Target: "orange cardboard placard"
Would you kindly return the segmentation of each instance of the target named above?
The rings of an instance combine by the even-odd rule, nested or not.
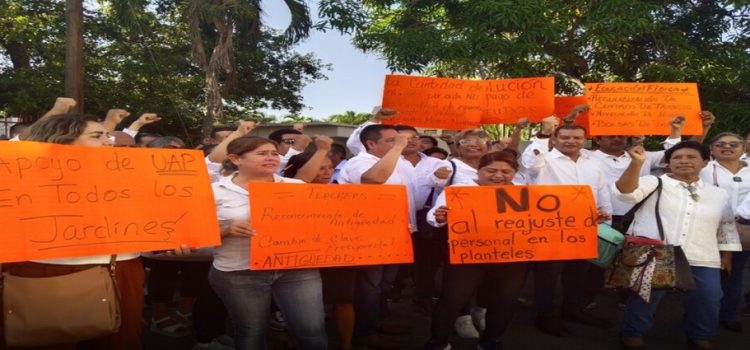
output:
[[[555,115],[561,119],[565,118],[572,110],[575,106],[583,104],[587,104],[588,102],[585,96],[555,96]],[[588,135],[589,125],[589,120],[588,111],[579,114],[576,118],[574,124],[584,127],[587,131]]]
[[[447,205],[450,210],[448,226],[448,244],[451,264],[493,263],[507,262],[587,259],[597,257],[597,208],[589,186],[572,185],[568,186],[483,186],[449,187],[445,189]]]
[[[383,108],[396,109],[400,113],[383,123],[389,124],[404,124],[419,127],[431,127],[445,129],[461,129],[478,127],[486,106],[483,81],[397,75],[387,75],[385,81],[384,95],[382,103]]]
[[[554,113],[555,109],[554,93],[555,89],[554,77],[534,77],[528,78],[493,80],[485,81],[487,100],[487,109],[481,120],[481,124],[514,124],[521,118],[526,118],[533,122],[538,122]]]
[[[701,110],[697,84],[693,83],[586,83],[586,96],[591,108],[589,114],[590,134],[595,136],[604,135],[670,135],[670,121],[674,116],[681,115],[686,118],[686,124],[682,131],[682,135],[699,135],[703,133],[700,114]]]
[[[194,150],[117,148],[92,148],[33,142],[0,142],[0,215],[3,219],[2,242],[0,249],[0,262],[6,262],[102,255],[121,253],[174,249],[183,243],[192,247],[213,246],[221,243],[210,182],[202,153]]]
[[[250,183],[247,188],[250,195],[251,227],[256,230],[256,235],[250,241],[250,270],[268,270],[346,266],[412,263],[413,257],[409,225],[408,199],[405,187],[400,185],[338,185],[271,183]]]

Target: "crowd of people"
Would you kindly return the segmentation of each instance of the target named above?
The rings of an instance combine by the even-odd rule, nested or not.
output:
[[[683,248],[695,281],[695,289],[685,290],[683,330],[691,349],[715,349],[713,339],[719,327],[742,333],[741,315],[750,305],[743,302],[742,281],[750,247],[750,175],[747,164],[750,134],[719,133],[704,145],[703,139],[716,118],[709,112],[701,112],[705,134],[682,140],[683,116],[672,118],[660,151],[645,151],[642,136],[595,136],[589,149],[586,129],[575,124],[576,117],[588,107],[576,106],[569,115],[544,119],[526,149],[520,150],[521,130],[531,123],[521,118],[509,138],[493,142],[482,128],[441,136],[448,149],[441,148],[439,140],[407,125],[389,125],[381,122],[394,116],[398,111],[377,108],[370,120],[356,128],[343,147],[324,135],[306,135],[303,127],[276,130],[266,138],[251,136],[256,122],[240,122],[237,127],[216,127],[201,146],[212,183],[222,245],[192,251],[184,246],[172,252],[136,252],[116,255],[122,322],[118,333],[86,342],[91,349],[140,349],[145,284],[151,308],[150,331],[177,338],[194,332],[198,349],[266,349],[268,328],[285,327],[292,339],[290,346],[302,349],[328,349],[325,305],[330,305],[338,349],[402,347],[389,335],[408,331],[384,318],[388,297],[400,292],[406,279],[414,281],[414,307],[432,317],[427,349],[450,349],[450,335],[478,339],[479,350],[503,349],[503,337],[519,303],[519,293],[529,279],[533,284],[537,329],[560,338],[572,335],[565,322],[574,322],[597,328],[613,328],[613,320],[596,317],[590,310],[604,285],[605,270],[582,260],[452,265],[448,263],[447,225],[450,215],[443,189],[447,186],[588,185],[595,197],[600,221],[625,233],[659,239],[656,221],[663,222],[665,242]],[[404,185],[408,192],[414,264],[255,271],[249,269],[250,241],[257,233],[253,230],[247,184],[253,182],[336,184]],[[148,126],[161,120],[156,114],[144,114],[122,130],[116,130],[129,113],[123,110],[111,110],[104,119],[69,112],[76,102],[62,97],[47,114],[31,125],[18,125],[12,130],[14,139],[89,147],[186,148],[183,139],[147,132]],[[654,321],[654,310],[668,290],[654,289],[648,302],[632,291],[622,293],[624,316],[620,326],[620,343],[626,349],[648,349],[644,338]],[[26,277],[58,276],[109,262],[110,255],[3,264],[3,272]],[[631,224],[623,222],[626,212],[646,198]],[[75,349],[79,344],[55,344],[37,349]],[[558,280],[562,280],[562,304],[555,305]],[[170,310],[177,287],[180,292],[176,312]],[[660,199],[648,195],[658,189]]]

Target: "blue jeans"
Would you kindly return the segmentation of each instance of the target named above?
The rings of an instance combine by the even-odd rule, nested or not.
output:
[[[363,337],[375,334],[380,317],[381,305],[381,284],[383,280],[383,273],[384,269],[383,265],[375,265],[358,268],[354,301],[355,313],[355,324],[354,337]]]
[[[696,289],[685,291],[684,300],[684,306],[685,312],[682,326],[685,333],[690,340],[710,340],[715,334],[718,327],[720,302],[722,297],[720,277],[720,270],[716,268],[699,267],[691,266],[692,273],[695,280]],[[654,314],[662,297],[666,294],[667,290],[663,289],[652,289],[651,302],[647,303],[634,293],[629,293],[621,331],[623,337],[643,337],[653,324]]]
[[[740,252],[733,252],[732,263],[732,269],[728,276],[722,276],[722,288],[724,295],[721,301],[720,320],[725,321],[734,321],[739,319],[742,296],[743,279],[745,267],[750,256],[750,251],[744,251]]]
[[[317,269],[286,270],[276,271],[252,271],[248,270],[227,272],[217,270],[212,267],[209,273],[209,282],[226,307],[232,320],[235,330],[235,345],[237,350],[259,350],[266,349],[266,329],[270,313],[271,297],[274,300],[284,315],[290,332],[298,342],[300,350],[314,350],[327,349],[327,337],[325,326],[321,278]]]

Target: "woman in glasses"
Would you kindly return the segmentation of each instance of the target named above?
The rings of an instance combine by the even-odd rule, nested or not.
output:
[[[730,203],[734,213],[750,191],[750,169],[745,161],[740,159],[745,151],[745,140],[739,135],[729,132],[724,132],[719,134],[710,141],[710,149],[713,160],[700,172],[701,179],[708,185],[719,187],[727,191],[730,197]],[[721,301],[720,316],[721,325],[731,331],[742,332],[743,326],[739,319],[742,296],[742,285],[744,268],[750,255],[750,221],[738,218],[736,223],[743,245],[743,252],[733,252],[732,259],[732,268],[729,272],[725,272],[722,279],[722,287],[724,295]]]

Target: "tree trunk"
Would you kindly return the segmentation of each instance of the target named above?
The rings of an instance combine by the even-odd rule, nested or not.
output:
[[[66,0],[66,8],[65,12],[66,24],[66,51],[65,84],[65,95],[74,99],[77,103],[75,110],[80,113],[84,111],[84,69],[83,46],[83,0]]]
[[[206,114],[203,119],[202,130],[203,138],[209,138],[214,121],[219,120],[223,120],[223,104],[220,86],[218,80],[218,72],[212,67],[208,66],[205,68],[206,76]]]

